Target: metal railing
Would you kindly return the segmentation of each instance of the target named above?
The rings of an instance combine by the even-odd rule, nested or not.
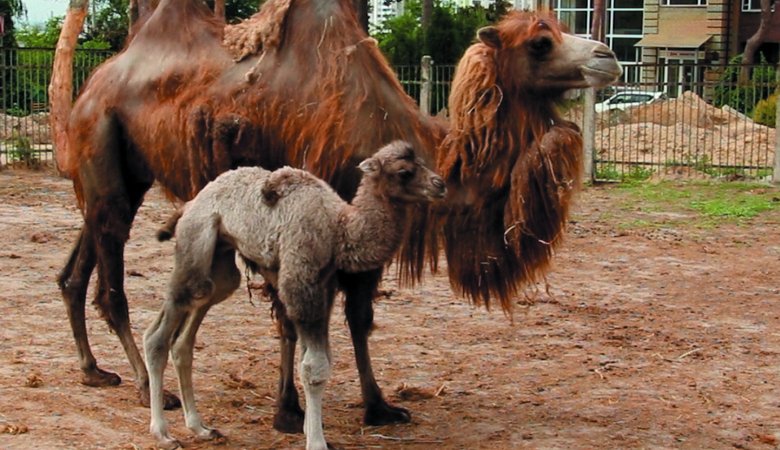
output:
[[[714,66],[678,62],[663,64],[635,64],[625,66],[621,82],[596,92],[595,107],[587,114],[582,96],[577,96],[564,107],[566,117],[578,123],[583,130],[592,126],[594,138],[586,150],[592,154],[590,171],[597,180],[620,180],[628,178],[646,178],[657,172],[674,171],[686,176],[771,178],[780,182],[780,172],[775,174],[778,132],[773,123],[761,123],[754,120],[758,110],[779,109],[776,103],[771,103],[770,95],[780,89],[775,67],[757,64],[751,68],[752,77],[742,84],[738,79],[740,65]],[[397,67],[399,80],[412,97],[431,114],[445,113],[454,66],[423,65]],[[430,83],[431,100],[425,103],[426,82]],[[630,98],[637,103],[616,103],[609,99],[614,96],[614,100]]]
[[[47,90],[51,79],[54,53],[54,48],[1,48],[0,53],[0,165],[17,163],[30,164],[52,159],[52,151],[48,112],[49,99]],[[94,68],[113,54],[111,51],[78,49],[74,56],[73,76],[74,93],[78,92]]]
[[[645,177],[657,172],[672,170],[703,176],[744,176],[762,178],[771,176],[780,182],[780,170],[775,170],[778,132],[770,123],[757,123],[754,119],[759,109],[766,110],[768,97],[778,90],[777,74],[772,66],[754,66],[749,83],[739,83],[738,78],[739,66],[708,66],[680,63],[626,65],[622,83],[596,92],[595,110],[587,111],[581,98],[575,98],[564,108],[566,117],[578,123],[585,131],[590,126],[593,132],[592,142],[586,142],[586,151],[591,152],[593,164],[589,171],[599,180],[618,180],[633,177]],[[18,48],[0,50],[0,164],[53,159],[48,120],[48,88],[52,67],[54,49]],[[436,64],[428,59],[420,65],[395,67],[396,74],[407,93],[431,115],[445,115],[455,66]],[[77,50],[74,63],[74,92],[78,92],[92,70],[111,55],[111,51]],[[612,97],[644,97],[647,101],[632,105],[608,100]]]
[[[655,172],[669,172],[700,177],[741,177],[764,178],[772,176],[777,136],[773,121],[766,121],[768,109],[777,110],[777,104],[768,99],[779,87],[773,66],[753,66],[751,79],[742,83],[737,79],[741,67],[737,65],[714,67],[681,63],[630,66],[626,68],[632,79],[641,81],[628,85],[615,86],[596,92],[594,159],[593,173],[596,179],[614,180],[629,177],[646,177]],[[617,100],[634,100],[638,103],[622,103]]]

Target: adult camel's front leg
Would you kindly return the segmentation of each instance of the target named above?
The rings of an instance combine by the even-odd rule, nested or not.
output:
[[[390,405],[384,398],[374,376],[368,346],[368,338],[373,326],[373,303],[382,274],[381,269],[375,271],[356,274],[339,273],[339,283],[345,293],[345,311],[351,334],[360,381],[365,410],[364,423],[368,425],[381,425],[397,423],[407,423],[411,421],[410,413],[407,409]]]

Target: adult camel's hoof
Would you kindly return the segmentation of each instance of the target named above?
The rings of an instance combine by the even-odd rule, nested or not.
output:
[[[299,434],[303,433],[304,415],[303,411],[294,411],[278,409],[274,417],[273,428],[280,432],[290,434]]]
[[[387,403],[383,402],[367,408],[366,409],[364,417],[364,424],[374,426],[404,423],[409,423],[411,420],[411,414],[407,409],[393,406]]]
[[[118,386],[121,382],[121,377],[114,373],[102,370],[102,369],[96,367],[92,370],[84,371],[82,375],[81,383],[88,386],[95,387]]]
[[[181,407],[181,402],[177,396],[166,390],[163,390],[163,406],[165,410],[170,410],[177,409]],[[150,407],[150,396],[148,388],[139,390],[138,394],[141,405],[145,407]]]

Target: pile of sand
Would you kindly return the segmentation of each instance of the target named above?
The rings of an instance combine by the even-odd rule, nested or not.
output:
[[[642,162],[650,164],[671,165],[683,164],[707,166],[711,165],[755,168],[772,167],[776,138],[775,129],[754,123],[751,119],[727,107],[719,108],[710,105],[693,92],[685,92],[679,98],[666,100],[621,111],[612,111],[600,114],[597,122],[596,145],[600,160],[619,162]]]
[[[51,142],[51,138],[48,113],[38,113],[27,116],[21,117],[0,114],[0,140],[5,141],[10,141],[19,138],[24,138],[28,139],[30,144],[47,144]]]

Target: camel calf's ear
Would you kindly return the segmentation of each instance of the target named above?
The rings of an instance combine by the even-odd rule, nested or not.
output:
[[[360,163],[359,166],[360,170],[364,173],[368,173],[375,172],[379,170],[381,166],[378,160],[374,158],[368,158]]]
[[[485,26],[487,27],[480,28],[477,32],[477,36],[480,41],[489,46],[496,49],[500,49],[502,45],[498,29],[492,26]]]

